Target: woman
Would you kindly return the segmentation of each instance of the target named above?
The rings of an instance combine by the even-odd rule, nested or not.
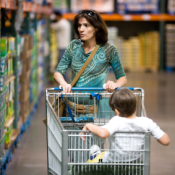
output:
[[[77,74],[93,50],[96,45],[101,45],[93,58],[79,79],[76,83],[74,87],[102,87],[106,83],[106,90],[111,93],[115,88],[120,87],[126,84],[127,80],[121,63],[118,54],[117,50],[114,46],[107,43],[108,39],[108,34],[106,25],[104,21],[101,17],[96,11],[92,10],[82,10],[79,14],[75,16],[73,24],[74,32],[77,39],[73,40],[69,45],[55,71],[54,76],[55,80],[60,84],[59,88],[63,87],[63,92],[67,93],[71,91],[71,84],[68,84],[63,77],[68,68],[71,68],[72,72],[71,78],[71,82]],[[78,99],[78,104],[86,104],[82,106],[84,110],[89,112],[77,112],[75,107],[77,102],[77,98],[72,99],[68,98],[68,103],[71,108],[73,116],[82,118],[83,117],[88,118],[88,122],[90,117],[95,118],[95,111],[93,101],[88,98],[84,98]],[[116,82],[110,81],[106,82],[107,74],[108,74],[110,66],[111,66],[114,72],[116,78]],[[76,157],[73,156],[69,158],[73,161],[80,161],[82,157],[78,157],[78,153],[74,153]],[[72,125],[71,127],[65,127],[66,129],[71,130],[80,130],[83,128]],[[82,146],[82,144],[78,145],[78,140],[70,146],[73,148],[77,148]],[[103,141],[99,140],[99,142],[102,148],[105,142]],[[67,108],[64,116],[69,116]],[[89,141],[88,139],[87,144],[93,143],[93,140]],[[97,113],[100,108],[99,106],[97,109]],[[92,108],[91,112],[88,110]]]
[[[75,87],[102,87],[105,82],[106,84],[106,90],[109,92],[113,92],[115,88],[120,87],[125,85],[127,81],[123,68],[119,58],[117,50],[114,46],[107,43],[108,39],[108,34],[106,25],[104,21],[98,13],[94,10],[82,10],[79,14],[75,16],[73,24],[74,32],[77,39],[71,41],[55,71],[54,76],[55,80],[61,85],[58,86],[63,88],[63,92],[71,92],[71,85],[66,82],[63,76],[70,66],[72,70],[71,81],[72,81],[83,65],[88,57],[91,53],[95,46],[101,44],[100,48],[98,50],[88,66],[75,85]],[[106,82],[106,78],[109,71],[110,65],[114,72],[116,78],[116,82],[110,81]]]

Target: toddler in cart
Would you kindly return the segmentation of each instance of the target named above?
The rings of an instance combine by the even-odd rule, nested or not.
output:
[[[132,91],[126,88],[123,88],[118,90],[114,91],[109,100],[109,105],[114,112],[115,116],[104,126],[99,126],[89,123],[84,126],[82,130],[89,131],[94,134],[102,138],[108,138],[110,146],[108,151],[101,152],[99,147],[96,145],[91,146],[90,151],[90,159],[87,161],[90,163],[101,162],[99,161],[106,162],[118,162],[122,161],[125,162],[137,160],[140,156],[140,153],[136,151],[134,154],[128,155],[126,151],[122,151],[128,149],[141,150],[145,143],[142,135],[129,138],[131,139],[123,139],[126,134],[128,135],[130,133],[118,133],[121,132],[151,132],[152,136],[160,143],[166,146],[168,146],[170,142],[169,136],[164,132],[160,128],[157,124],[150,119],[146,117],[138,117],[135,115],[136,107],[136,98]],[[86,137],[81,136],[82,140],[86,141]],[[85,133],[81,133],[82,135]],[[118,134],[117,136],[116,138],[116,134]],[[109,150],[116,150],[112,151]]]

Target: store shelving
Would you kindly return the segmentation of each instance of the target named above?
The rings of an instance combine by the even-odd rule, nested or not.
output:
[[[17,9],[16,2],[17,1],[7,0],[1,0],[0,4],[1,8],[6,8],[8,10],[16,10]]]
[[[164,71],[166,66],[165,63],[166,63],[165,46],[165,27],[166,23],[174,23],[175,19],[175,15],[171,14],[171,16],[168,12],[168,9],[166,9],[167,5],[167,1],[163,0],[159,0],[158,2],[157,0],[157,5],[158,9],[156,13],[147,13],[137,12],[133,13],[119,14],[117,13],[118,9],[117,8],[114,10],[107,13],[101,13],[101,17],[106,21],[107,25],[110,24],[109,26],[119,27],[119,32],[122,31],[121,33],[125,35],[118,35],[127,38],[130,32],[130,36],[134,36],[138,35],[139,33],[139,28],[140,30],[139,23],[140,25],[145,24],[142,26],[146,26],[145,29],[147,28],[147,31],[143,30],[145,31],[144,32],[154,31],[158,31],[160,36],[159,53],[159,61],[158,59],[159,65],[159,69],[151,68],[152,72],[156,70]],[[71,1],[69,0],[68,1],[69,8],[68,13],[64,13],[63,17],[67,19],[72,22],[74,18],[77,13],[73,13],[72,9]],[[85,6],[82,1],[78,1],[80,2],[76,4],[77,6],[76,11],[79,11],[80,7],[81,6],[85,8]],[[91,2],[86,2],[86,7],[88,3],[89,4],[95,4],[96,9],[98,12],[97,6],[100,1],[99,2],[95,1]],[[118,7],[116,5],[118,0],[114,0],[113,3],[114,3],[114,7]],[[129,28],[133,31],[131,35],[130,29],[129,32],[123,32],[123,31],[127,30]],[[131,67],[130,70],[136,70]],[[149,27],[149,29],[147,26],[152,26],[153,24],[153,27]],[[73,28],[72,30],[72,38],[73,36]],[[143,70],[147,70],[146,66]],[[126,27],[126,28],[122,27],[122,25]],[[142,29],[141,32],[143,32],[143,31]],[[106,11],[108,11],[107,8]],[[101,10],[100,8],[99,11]],[[136,33],[137,30],[137,34]]]
[[[170,15],[166,14],[149,14],[135,15],[131,15],[129,14],[125,15],[121,15],[114,13],[112,14],[101,14],[101,17],[106,21],[175,21],[175,16]],[[62,16],[65,18],[69,20],[73,20],[76,15],[76,13],[66,13]]]
[[[52,9],[50,9],[52,8],[48,6],[44,6],[30,2],[23,2],[23,8],[24,12],[33,12],[39,14],[37,13],[47,14],[51,14]]]
[[[6,80],[6,84],[8,84],[10,82],[15,79],[15,76],[11,76],[10,78]]]
[[[50,14],[52,10],[50,6],[44,6],[37,4],[36,4],[32,2],[25,2],[24,0],[23,5],[23,11],[26,12],[32,12],[37,13]],[[17,10],[16,1],[17,0],[1,0],[0,4],[0,8],[4,8],[8,10]]]
[[[20,80],[19,75],[21,74],[19,70],[19,62],[21,46],[21,37],[14,27],[16,13],[17,7],[17,1],[15,0],[1,0],[0,3],[0,13],[3,8],[3,12],[7,13],[11,23],[10,27],[6,29],[7,28],[1,28],[1,21],[0,23],[0,27],[5,35],[3,36],[6,36],[5,32],[9,32],[7,36],[13,36],[14,39],[15,37],[15,46],[16,50],[13,54],[12,52],[8,53],[7,58],[8,59],[13,59],[13,71],[9,75],[5,82],[6,85],[11,85],[11,81],[14,86],[14,93],[13,98],[12,100],[11,97],[7,97],[10,98],[9,105],[11,110],[12,107],[15,110],[9,112],[11,113],[5,118],[4,119],[4,128],[6,131],[6,133],[3,138],[8,138],[8,141],[5,140],[5,155],[2,157],[0,157],[0,175],[4,175],[5,172],[7,168],[9,162],[12,160],[13,150],[18,144],[22,134],[25,132],[30,125],[32,117],[36,111],[40,97],[38,96],[35,102],[29,106],[29,112],[26,116],[25,120],[21,120],[22,118],[19,113],[20,108],[18,100],[19,100],[19,90],[21,89],[19,85]],[[30,35],[30,20],[30,13],[32,13],[36,15],[34,16],[42,15],[47,19],[52,10],[50,6],[44,5],[40,5],[36,4],[33,2],[25,2],[24,0],[23,5],[23,12],[25,20],[24,19],[25,33],[29,35]],[[32,50],[30,49],[25,53],[27,58],[30,58],[32,54]],[[10,106],[12,102],[13,104],[14,105]],[[1,36],[1,30],[0,32],[0,38]],[[37,24],[37,20],[36,18],[36,22]],[[1,54],[1,49],[0,52]]]

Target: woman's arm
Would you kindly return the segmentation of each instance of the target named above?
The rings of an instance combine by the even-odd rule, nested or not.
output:
[[[85,131],[89,131],[98,136],[101,138],[105,138],[104,139],[110,136],[110,134],[108,130],[104,128],[97,126],[93,124],[89,124],[91,123],[87,124],[83,127],[83,129],[81,130]],[[86,141],[86,137],[80,137],[85,141]],[[81,133],[82,136],[84,133]]]
[[[161,138],[157,140],[158,142],[165,146],[168,146],[170,142],[170,138],[169,138],[168,134],[164,133],[164,134]]]
[[[127,83],[127,79],[125,76],[120,78],[115,82],[111,81],[107,81],[106,85],[106,89],[108,92],[112,92],[118,87],[122,87],[123,86]]]
[[[59,84],[59,88],[63,88],[63,92],[66,93],[72,92],[71,91],[71,84],[68,84],[65,80],[61,73],[57,72],[54,73],[54,78]]]

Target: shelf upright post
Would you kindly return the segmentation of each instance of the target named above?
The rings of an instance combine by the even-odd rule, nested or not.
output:
[[[1,37],[1,20],[0,21],[0,39]],[[1,58],[1,46],[0,48],[0,60]],[[1,14],[1,4],[0,6],[0,16]],[[1,44],[1,39],[0,41],[0,46]],[[1,19],[1,15],[0,18]]]
[[[30,33],[30,13],[28,12],[26,12],[26,16],[24,20],[26,21],[24,21],[25,23],[25,33],[28,34]]]
[[[162,19],[159,24],[160,40],[160,68],[159,66],[160,71],[163,71],[165,67],[165,23],[164,19]],[[165,6],[166,8],[165,3],[166,3],[165,0],[160,0],[160,12],[161,14],[165,14]]]
[[[46,41],[48,42],[49,46],[51,45],[50,40],[50,31],[49,33],[50,27],[49,28],[50,24],[50,20],[46,15],[46,29],[47,27],[46,31],[47,35],[46,36]],[[49,53],[48,56],[46,56],[45,60],[46,58],[46,64],[47,76],[49,77],[50,63],[50,55]],[[47,81],[45,85],[49,84],[48,83],[48,81]]]
[[[71,40],[74,39],[73,25],[73,20],[69,20],[71,27]],[[68,13],[72,13],[71,8],[71,2],[72,4],[71,0],[68,0]]]
[[[13,122],[13,128],[16,129],[18,128],[18,61],[17,48],[18,50],[17,45],[17,34],[14,26],[15,22],[16,11],[12,11],[11,14],[12,12],[12,36],[15,37],[15,41],[16,53],[13,59],[14,77],[15,75],[14,86],[14,92],[15,90],[14,99],[14,116],[15,118]]]

